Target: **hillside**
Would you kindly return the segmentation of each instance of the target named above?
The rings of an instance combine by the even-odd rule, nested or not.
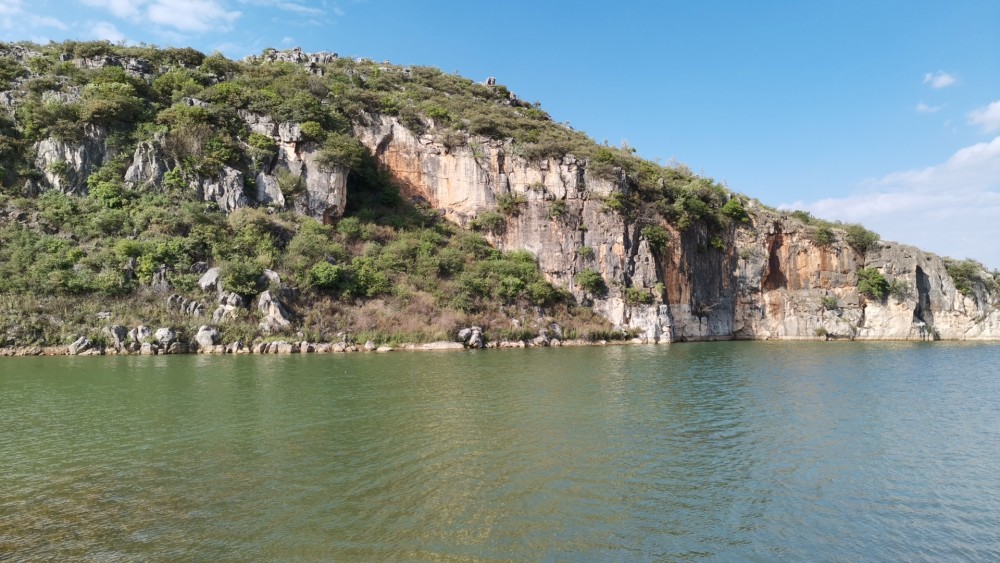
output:
[[[971,261],[946,261],[916,249],[884,242],[863,227],[827,223],[801,213],[781,213],[678,166],[663,166],[640,159],[629,149],[604,146],[562,125],[491,80],[481,84],[428,67],[405,67],[322,54],[270,50],[240,62],[191,50],[69,42],[0,45],[0,158],[3,186],[0,198],[0,346],[62,346],[85,339],[91,349],[170,349],[171,344],[257,343],[277,340],[393,343],[452,340],[463,327],[480,327],[489,341],[605,340],[637,337],[653,341],[743,338],[1000,338],[998,276]],[[163,328],[162,339],[144,327]]]

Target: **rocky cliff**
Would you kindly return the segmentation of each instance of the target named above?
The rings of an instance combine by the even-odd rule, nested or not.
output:
[[[559,124],[495,83],[477,84],[435,70],[340,60],[336,55],[270,51],[240,64],[183,50],[157,52],[87,44],[41,50],[7,45],[0,70],[11,87],[0,95],[7,117],[0,132],[5,195],[34,197],[51,191],[86,198],[97,176],[107,217],[85,234],[89,242],[52,267],[59,291],[80,291],[80,287],[122,288],[118,281],[74,285],[75,276],[89,267],[112,279],[115,265],[101,269],[82,260],[100,245],[94,229],[123,238],[112,256],[127,259],[125,283],[133,290],[138,269],[157,270],[152,284],[169,290],[175,265],[157,262],[185,255],[192,272],[204,272],[208,261],[274,263],[292,236],[281,223],[240,232],[274,239],[259,249],[252,240],[218,248],[242,252],[238,260],[212,253],[208,239],[181,252],[179,241],[142,235],[134,226],[151,222],[146,210],[132,218],[118,208],[146,194],[175,193],[177,201],[209,202],[225,215],[250,207],[274,215],[287,211],[337,226],[363,182],[359,174],[386,175],[407,203],[482,234],[496,249],[532,253],[545,279],[621,328],[654,342],[736,339],[1000,339],[1000,285],[996,275],[973,263],[956,264],[906,245],[874,241],[858,246],[841,225],[809,223],[808,217],[774,210],[685,171],[642,161],[626,150],[602,146]],[[341,301],[391,294],[387,277],[406,269],[395,256],[375,264],[393,238],[371,225],[364,245],[348,228],[328,251],[309,254],[305,243],[297,249],[313,261],[282,272],[292,284],[249,278],[248,295],[270,286],[280,295],[297,295],[296,283],[341,292]],[[504,304],[534,305],[537,326],[546,326],[541,297],[529,298],[524,277],[505,290]],[[281,320],[260,308],[267,332],[295,331],[294,315],[265,290]],[[452,261],[430,269],[443,284],[475,286],[456,277],[463,266]],[[365,150],[378,169],[361,171],[353,147]],[[12,208],[7,215],[25,225],[40,224],[36,216]],[[184,237],[195,227],[181,223],[156,235]],[[371,285],[346,291],[342,286],[351,275]],[[466,313],[475,308],[466,293],[453,307]],[[228,304],[227,317],[239,317],[245,306]],[[521,326],[522,311],[500,321]],[[50,221],[38,228],[56,233],[60,227]],[[63,242],[47,240],[43,247],[63,249]],[[413,302],[407,286],[399,303]],[[428,302],[434,292],[421,287]]]
[[[391,117],[375,116],[355,128],[358,136],[410,197],[428,203],[459,224],[469,227],[478,215],[498,211],[498,202],[509,202],[502,227],[486,234],[497,247],[532,251],[549,281],[569,289],[579,301],[592,301],[595,308],[618,326],[636,329],[649,341],[684,341],[730,339],[814,339],[818,337],[857,339],[1000,339],[1000,313],[996,291],[990,291],[992,275],[984,270],[971,292],[958,292],[942,258],[899,243],[879,242],[865,253],[854,249],[841,236],[820,245],[810,227],[786,214],[758,206],[749,208],[747,221],[728,226],[711,241],[707,226],[699,223],[682,231],[666,223],[660,226],[670,233],[670,243],[656,252],[643,236],[640,223],[608,208],[606,201],[611,194],[629,192],[627,178],[611,181],[588,174],[587,163],[571,156],[530,161],[517,155],[510,143],[473,137],[464,146],[448,147],[430,133],[418,136]],[[893,295],[871,297],[858,292],[858,269],[872,267],[900,289]],[[591,295],[575,283],[576,275],[587,269],[597,270],[609,284],[605,295]],[[627,292],[653,295],[652,303],[642,303],[630,298]]]

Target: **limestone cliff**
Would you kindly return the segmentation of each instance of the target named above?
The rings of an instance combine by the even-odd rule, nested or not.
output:
[[[714,241],[702,223],[681,231],[665,223],[672,242],[656,253],[642,234],[639,223],[609,209],[605,199],[615,192],[628,192],[629,182],[594,178],[584,162],[570,156],[530,161],[517,155],[507,142],[471,137],[466,145],[449,147],[431,133],[418,136],[389,116],[376,116],[357,126],[356,134],[390,172],[408,196],[440,210],[449,219],[468,227],[477,216],[498,209],[498,202],[507,201],[506,223],[486,236],[501,249],[525,249],[535,254],[547,279],[571,291],[579,301],[592,301],[594,308],[619,326],[637,329],[651,341],[683,341],[725,339],[813,339],[819,337],[861,339],[1000,339],[1000,317],[996,295],[980,284],[971,296],[958,292],[941,258],[904,245],[883,241],[863,255],[839,237],[823,245],[815,241],[810,228],[787,215],[761,208],[750,209],[748,222],[728,226]],[[879,300],[858,292],[858,268],[875,268],[902,290]],[[575,284],[576,275],[586,269],[597,270],[608,283],[606,295],[591,295]],[[653,303],[636,303],[625,291],[654,294]]]

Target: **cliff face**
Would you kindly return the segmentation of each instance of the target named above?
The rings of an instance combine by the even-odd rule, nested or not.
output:
[[[505,226],[485,234],[501,250],[524,249],[535,254],[548,280],[567,289],[618,325],[639,330],[648,340],[665,341],[728,339],[814,339],[818,337],[862,339],[1000,339],[1000,317],[994,295],[978,285],[968,297],[957,290],[941,258],[908,246],[883,241],[863,255],[841,240],[819,245],[800,221],[765,209],[750,209],[749,222],[732,225],[711,239],[706,226],[698,224],[682,232],[662,224],[672,237],[667,247],[656,253],[642,235],[639,223],[609,209],[605,199],[615,192],[627,193],[628,183],[594,178],[583,163],[571,156],[530,162],[518,156],[507,143],[473,138],[462,147],[448,147],[431,135],[417,136],[391,117],[381,116],[357,127],[356,134],[399,183],[406,195],[438,209],[448,218],[467,227],[483,212],[497,211],[499,201],[507,201]],[[881,300],[858,293],[858,268],[874,268],[901,290]],[[609,285],[606,295],[591,295],[577,285],[576,274],[588,269],[598,271]],[[636,302],[635,294],[652,294],[652,303]]]

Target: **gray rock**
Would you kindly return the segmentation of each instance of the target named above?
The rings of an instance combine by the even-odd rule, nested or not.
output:
[[[221,291],[222,287],[221,276],[222,272],[220,267],[214,267],[205,271],[198,281],[198,285],[202,290],[207,291],[214,290]]]
[[[69,355],[77,355],[83,353],[91,348],[91,342],[85,337],[81,336],[68,346],[67,350]]]
[[[153,333],[151,328],[145,325],[140,325],[129,332],[129,339],[134,342],[141,344],[148,339],[151,338]]]
[[[161,264],[161,266],[153,273],[150,287],[155,291],[163,293],[170,291],[173,287],[168,278],[168,268],[165,264]]]
[[[208,347],[217,345],[221,339],[221,335],[217,329],[206,325],[201,325],[195,336],[195,340],[200,347]]]
[[[157,355],[159,351],[159,348],[156,344],[147,342],[142,344],[139,351],[139,355]]]
[[[128,342],[129,337],[129,333],[126,327],[119,325],[112,325],[103,329],[102,332],[107,338],[110,345],[117,350],[122,350]]]
[[[36,144],[35,167],[42,172],[44,185],[41,190],[55,189],[64,193],[87,194],[86,180],[90,173],[105,163],[110,156],[106,143],[107,132],[103,128],[92,125],[85,125],[82,141],[66,141],[54,138],[44,139]]]
[[[369,340],[364,344],[364,349],[366,352],[370,352],[376,350],[376,346],[373,341]]]
[[[154,335],[155,340],[159,343],[161,347],[166,348],[176,341],[177,337],[176,333],[171,328],[163,327],[156,330]]]
[[[162,146],[162,141],[158,136],[151,140],[139,143],[133,155],[132,163],[126,172],[124,179],[127,185],[135,189],[157,187],[161,185],[164,175],[170,168]]]
[[[244,192],[244,182],[242,172],[227,166],[224,166],[219,176],[211,179],[199,178],[191,183],[199,199],[206,201],[214,201],[222,212],[230,213],[249,204]]]
[[[289,329],[291,325],[290,315],[281,302],[273,298],[269,291],[265,291],[260,294],[258,304],[258,308],[262,315],[263,319],[259,325],[259,329],[265,334],[269,334],[280,331]]]

